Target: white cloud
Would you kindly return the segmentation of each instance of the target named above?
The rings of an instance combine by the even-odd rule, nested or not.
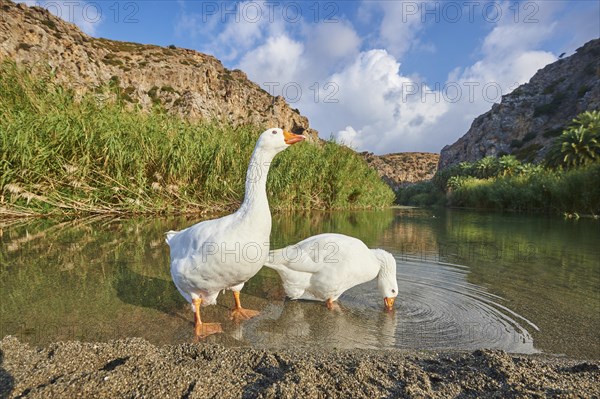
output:
[[[346,126],[345,128],[339,131],[335,137],[337,142],[348,146],[352,148],[364,148],[366,143],[363,142],[364,136],[360,135],[352,126]]]
[[[305,54],[306,64],[308,67],[305,73],[306,81],[319,81],[324,77],[334,72],[339,66],[351,61],[359,53],[361,40],[351,24],[340,19],[338,23],[329,23],[307,24],[303,26],[304,40],[306,45]]]
[[[418,36],[424,26],[422,19],[422,9],[432,2],[428,1],[401,1],[363,1],[361,5],[360,18],[374,20],[374,15],[378,13],[382,14],[380,25],[378,27],[378,34],[374,41],[374,45],[380,47],[384,48],[397,59],[401,59],[411,48],[422,47],[427,51],[432,51],[435,47],[430,44],[421,44]]]
[[[361,41],[351,24],[339,18],[337,23],[309,23],[301,22],[295,25],[295,35],[297,39],[292,38],[292,32],[286,32],[283,24],[263,24],[263,39],[256,47],[247,49],[235,67],[244,70],[252,80],[273,94],[286,96],[293,106],[304,106],[314,98],[316,87],[322,88],[328,81],[327,77],[340,67],[353,60],[359,52]],[[223,30],[226,32],[231,28],[227,27]],[[287,86],[289,91],[281,90]]]
[[[334,60],[343,59],[358,52],[361,40],[351,25],[346,21],[343,20],[338,23],[322,23],[305,26],[307,32],[306,36],[307,46],[312,56],[317,60]]]
[[[228,61],[236,59],[245,51],[249,49],[262,39],[263,35],[263,32],[259,23],[253,23],[242,20],[240,22],[228,24],[224,30],[216,37],[216,42],[220,44],[219,49],[219,57],[224,61]]]
[[[236,66],[247,72],[249,76],[259,84],[269,81],[276,81],[282,84],[294,82],[302,86],[304,90],[316,82],[320,84],[326,76],[332,73],[335,69],[354,58],[359,51],[361,41],[351,24],[346,21],[340,19],[338,23],[317,23],[313,24],[301,23],[297,24],[298,30],[296,35],[299,39],[292,39],[292,33],[285,32],[282,24],[271,25],[267,24],[263,25],[263,42],[255,48],[248,48]],[[230,30],[229,26],[225,28],[224,33]]]
[[[270,82],[277,82],[279,89],[290,82],[295,82],[297,78],[297,73],[303,66],[302,55],[304,51],[304,45],[297,41],[292,40],[288,36],[282,35],[281,36],[269,37],[264,44],[246,53],[239,63],[239,68],[246,72],[251,79],[262,86],[266,88],[265,83]]]
[[[515,54],[501,58],[487,56],[465,69],[457,83],[467,88],[468,84],[479,84],[474,91],[476,96],[475,101],[483,100],[489,103],[500,102],[500,98],[492,93],[492,87],[496,87],[500,90],[502,94],[507,94],[519,85],[527,82],[539,69],[556,60],[556,56],[549,52],[533,50],[529,51],[515,52]],[[488,94],[485,94],[483,87],[489,87]]]
[[[552,35],[556,28],[556,22],[552,21],[551,13],[555,11],[555,5],[541,5],[536,16],[538,23],[528,23],[526,19],[515,23],[513,19],[506,18],[493,28],[491,32],[485,37],[481,51],[484,58],[465,70],[464,77],[479,77],[482,81],[493,79],[502,85],[509,85],[514,82],[523,83],[527,82],[538,69],[555,60],[555,56],[548,52],[535,50]],[[504,14],[508,13],[509,3],[504,3]]]
[[[448,106],[434,96],[424,94],[430,89],[400,74],[400,66],[396,59],[385,50],[377,49],[361,53],[353,63],[338,73],[331,76],[331,81],[339,86],[338,104],[322,104],[323,108],[336,108],[322,113],[327,116],[317,120],[329,130],[336,132],[337,139],[360,150],[366,149],[377,152],[388,152],[403,148],[415,148],[426,141],[425,134],[429,126],[435,123],[440,116],[447,112]]]
[[[205,47],[201,51],[213,54],[225,62],[236,62],[247,52],[262,44],[270,37],[286,35],[285,22],[280,14],[274,13],[272,18],[264,3],[250,0],[235,3],[227,2],[209,2],[202,4],[202,12],[189,12],[186,8],[185,3],[180,3],[180,15],[174,32],[179,37],[187,35],[195,39],[201,38]]]

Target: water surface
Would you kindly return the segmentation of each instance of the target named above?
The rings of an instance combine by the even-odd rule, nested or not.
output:
[[[600,223],[591,220],[569,221],[538,216],[506,215],[444,210],[389,209],[376,211],[287,214],[274,215],[271,247],[281,247],[322,232],[336,232],[356,236],[372,247],[381,247],[393,253],[398,263],[399,294],[394,313],[385,312],[374,281],[349,290],[339,299],[340,311],[328,311],[322,303],[286,300],[278,275],[265,267],[242,290],[243,306],[261,311],[261,316],[238,325],[228,320],[228,309],[234,303],[230,291],[220,295],[217,306],[203,308],[203,320],[223,322],[224,333],[206,339],[226,346],[285,347],[449,349],[497,348],[517,353],[545,352],[600,359]],[[194,217],[125,219],[91,218],[73,221],[39,220],[0,222],[0,336],[11,334],[38,346],[57,340],[104,340],[138,335],[158,344],[191,341],[193,314],[170,280],[168,250],[163,238],[164,231],[184,228],[198,221]]]

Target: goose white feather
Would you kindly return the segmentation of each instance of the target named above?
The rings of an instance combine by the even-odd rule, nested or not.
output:
[[[300,299],[322,301],[327,301],[328,307],[332,307],[332,302],[338,299],[343,292],[357,285],[377,278],[379,291],[383,297],[386,308],[391,309],[398,292],[396,273],[396,261],[390,253],[380,249],[369,249],[360,239],[340,234],[327,233],[310,237],[296,244],[270,252],[269,260],[264,265],[277,271],[281,278],[287,296],[293,299]]]
[[[276,155],[291,145],[304,139],[301,135],[291,134],[280,129],[272,128],[262,133],[257,142],[251,158],[246,177],[246,187],[244,200],[240,208],[234,213],[217,219],[204,221],[178,232],[172,231],[166,233],[166,241],[170,248],[172,278],[178,290],[185,299],[192,304],[192,309],[196,314],[197,335],[200,322],[199,306],[215,304],[219,292],[225,289],[233,290],[237,308],[243,310],[239,304],[239,293],[245,282],[257,273],[267,259],[269,247],[269,238],[271,230],[271,216],[266,191],[267,176],[271,162]]]

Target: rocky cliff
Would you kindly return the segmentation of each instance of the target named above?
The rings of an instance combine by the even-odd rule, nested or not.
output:
[[[511,153],[521,160],[537,162],[543,159],[551,142],[578,114],[587,110],[600,109],[600,38],[587,43],[568,58],[561,59],[539,70],[528,83],[520,86],[511,93],[504,96],[500,104],[494,104],[490,111],[476,118],[467,133],[453,144],[442,148],[439,167],[443,168],[464,161],[475,161],[486,156],[499,156]]]
[[[416,152],[410,153],[397,153],[378,156],[368,152],[360,153],[370,166],[377,170],[382,179],[395,191],[402,187],[414,183],[431,179],[437,171],[437,166],[439,159],[439,154],[429,153],[420,153]]]
[[[228,70],[214,57],[192,50],[158,46],[93,38],[80,31],[76,26],[59,19],[41,7],[29,7],[6,0],[0,0],[0,61],[7,58],[33,70],[50,67],[57,82],[71,88],[80,95],[106,85],[112,85],[126,102],[139,105],[143,109],[149,109],[155,104],[159,104],[169,111],[191,119],[216,120],[234,125],[251,124],[282,127],[291,131],[317,137],[317,132],[309,128],[308,119],[289,106],[282,97],[274,97],[249,80],[241,70]]]

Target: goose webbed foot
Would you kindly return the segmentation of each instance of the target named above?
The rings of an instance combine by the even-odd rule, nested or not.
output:
[[[222,328],[220,323],[202,323],[200,315],[200,310],[202,299],[200,298],[195,298],[192,302],[195,308],[195,324],[194,328],[195,340],[196,342],[210,335],[223,332]]]
[[[234,298],[235,302],[235,307],[231,311],[230,319],[236,321],[247,320],[260,314],[260,312],[255,310],[247,309],[243,308],[240,301],[239,296],[239,292],[233,291]]]

